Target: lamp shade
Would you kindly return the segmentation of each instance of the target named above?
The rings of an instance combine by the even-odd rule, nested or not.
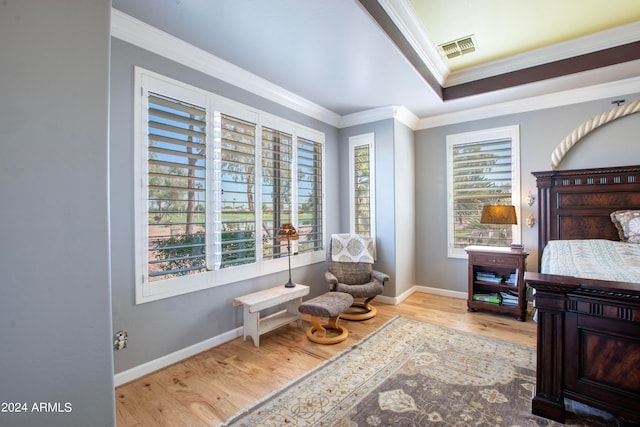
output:
[[[291,223],[281,224],[276,237],[277,241],[283,241],[298,240],[299,236],[294,226]]]
[[[481,216],[480,223],[485,224],[499,224],[512,225],[517,224],[517,220],[516,216],[515,207],[511,205],[490,205],[485,207],[484,205]]]

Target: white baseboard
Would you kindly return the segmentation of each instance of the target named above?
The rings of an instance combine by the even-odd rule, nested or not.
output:
[[[435,288],[423,286],[415,286],[415,291],[420,292],[433,294],[442,296],[446,296],[466,300],[468,295],[467,296],[467,292],[453,291],[439,288]]]
[[[414,286],[400,295],[396,297],[391,297],[380,295],[375,300],[386,304],[395,305],[399,304],[415,292],[419,292],[451,297],[461,299],[467,299],[467,293],[463,292],[447,290],[442,289],[423,286]]]
[[[376,301],[387,304],[394,305],[398,305],[416,291],[415,286],[411,287],[411,288],[400,295],[395,297],[391,297],[380,295],[376,297]]]
[[[116,387],[132,381],[158,370],[212,348],[234,339],[243,335],[243,328],[239,327],[235,329],[193,345],[127,370],[115,374],[114,381]]]

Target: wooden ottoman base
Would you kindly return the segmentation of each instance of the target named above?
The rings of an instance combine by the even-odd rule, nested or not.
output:
[[[353,302],[353,297],[348,294],[340,292],[330,292],[302,303],[299,308],[300,312],[311,316],[311,326],[306,330],[306,335],[309,340],[321,344],[335,344],[344,341],[348,335],[347,329],[337,324],[342,312],[351,306]],[[321,324],[321,318],[329,318],[327,324]]]
[[[342,313],[342,318],[347,320],[358,321],[367,320],[373,318],[377,313],[377,308],[370,303],[377,297],[373,296],[374,297],[367,298],[362,301],[354,301],[350,309]]]
[[[344,341],[348,336],[348,330],[342,326],[338,325],[339,316],[329,318],[327,325],[322,325],[318,316],[312,316],[311,319],[312,326],[307,329],[306,335],[309,340],[320,344],[335,344]],[[330,331],[338,334],[336,335],[327,333]]]

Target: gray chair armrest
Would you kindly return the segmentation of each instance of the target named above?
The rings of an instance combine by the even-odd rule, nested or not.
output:
[[[332,273],[326,270],[325,275],[325,279],[328,283],[329,284],[329,288],[332,292],[337,287],[338,281],[336,276]]]
[[[371,272],[371,276],[375,279],[379,281],[384,284],[384,282],[389,280],[391,278],[386,274],[382,273],[376,270],[372,270]]]

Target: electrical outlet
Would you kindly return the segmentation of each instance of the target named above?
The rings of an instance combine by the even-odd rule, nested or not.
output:
[[[125,331],[120,331],[115,334],[114,341],[114,350],[120,350],[126,348],[128,341],[128,333]]]

